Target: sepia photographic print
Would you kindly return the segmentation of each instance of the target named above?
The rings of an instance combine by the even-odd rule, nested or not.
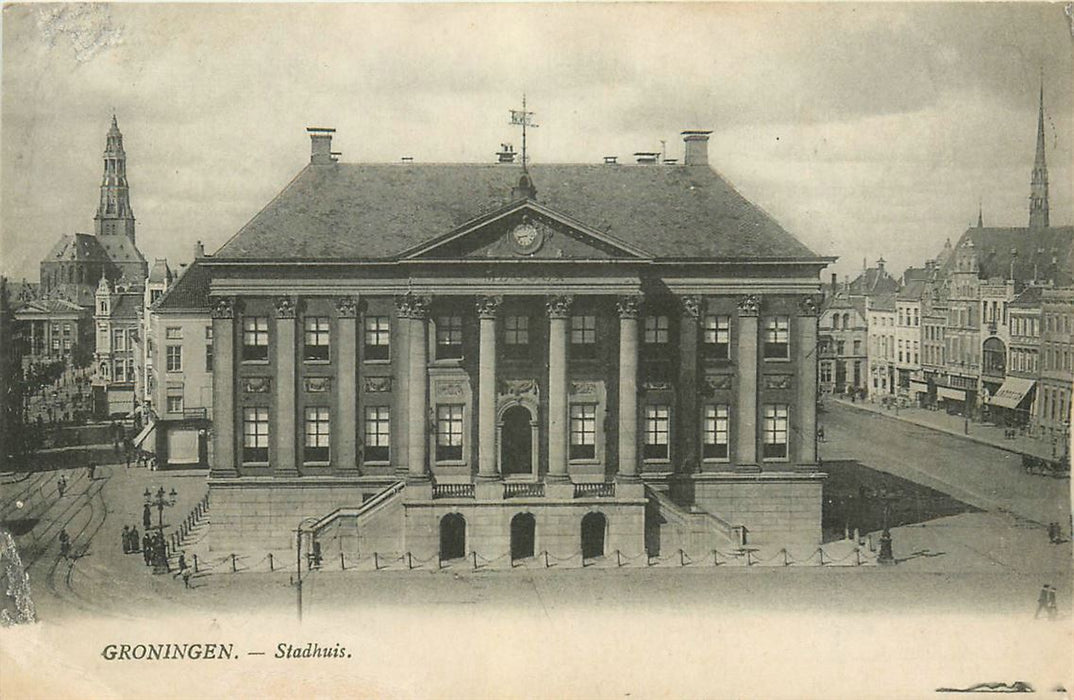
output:
[[[3,4],[0,259],[0,690],[2,698],[908,698],[1003,692],[1068,698],[1073,684],[1070,418],[1074,353],[1074,11],[1069,3],[725,3],[550,4],[12,3]]]

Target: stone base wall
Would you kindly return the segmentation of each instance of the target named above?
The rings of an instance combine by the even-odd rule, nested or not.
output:
[[[819,545],[822,540],[822,499],[824,474],[765,473],[754,475],[700,475],[672,486],[673,494],[678,502],[689,502],[733,525],[744,525],[748,530],[748,544],[769,545]]]

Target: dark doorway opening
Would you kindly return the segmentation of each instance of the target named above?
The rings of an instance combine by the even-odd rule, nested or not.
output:
[[[448,560],[462,558],[466,555],[465,539],[466,535],[466,523],[462,515],[454,513],[443,516],[440,522],[440,560]]]
[[[504,476],[515,474],[532,474],[532,440],[531,423],[532,417],[529,410],[522,406],[513,406],[503,414],[501,464],[501,470]]]
[[[511,556],[512,560],[528,558],[535,556],[535,517],[528,513],[520,513],[513,517],[511,523]]]
[[[600,512],[591,512],[584,516],[581,523],[581,543],[583,559],[599,557],[604,555],[606,523],[606,517]]]

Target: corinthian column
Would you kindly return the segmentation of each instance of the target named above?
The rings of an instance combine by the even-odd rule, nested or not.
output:
[[[800,465],[815,465],[817,460],[816,438],[817,434],[816,413],[817,387],[817,340],[818,310],[816,302],[812,296],[806,296],[801,299],[798,310],[796,348],[797,398],[798,445],[796,463]]]
[[[641,296],[633,295],[620,297],[617,303],[620,321],[619,374],[618,390],[619,398],[618,455],[619,453],[618,477],[627,480],[637,479],[637,383],[638,361],[638,309]]]
[[[409,463],[408,478],[416,480],[424,480],[428,478],[427,458],[428,444],[427,396],[428,382],[427,359],[428,352],[426,323],[429,302],[427,298],[408,295],[403,309],[404,315],[410,324],[408,374],[408,455]]]
[[[497,475],[496,460],[495,402],[496,392],[496,316],[503,297],[497,296],[480,296],[476,303],[480,327],[479,382],[478,409],[478,478],[495,479]]]
[[[573,299],[571,295],[549,297],[546,303],[549,319],[549,339],[548,456],[549,463],[548,480],[553,481],[564,481],[568,480],[567,469],[567,419],[567,324]]]
[[[213,458],[210,471],[213,477],[237,477],[235,425],[237,419],[235,409],[235,386],[234,301],[230,298],[215,299],[211,310],[213,333]]]
[[[275,298],[276,322],[276,341],[275,345],[276,365],[276,400],[275,423],[276,456],[274,468],[275,476],[297,476],[296,455],[296,399],[295,395],[296,375],[295,343],[296,327],[296,298],[287,296]]]
[[[336,306],[338,322],[337,397],[336,425],[332,431],[336,445],[336,467],[341,471],[354,472],[357,468],[356,450],[357,428],[357,380],[356,376],[357,358],[357,301],[354,297],[347,296],[336,299]]]
[[[738,364],[737,405],[736,468],[754,472],[757,468],[757,430],[758,408],[757,403],[758,381],[758,329],[760,301],[755,295],[749,295],[741,300],[738,307],[739,325],[737,354]]]

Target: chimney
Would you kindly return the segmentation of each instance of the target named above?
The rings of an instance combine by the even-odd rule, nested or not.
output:
[[[712,130],[686,130],[681,133],[685,145],[684,164],[688,166],[693,166],[697,165],[702,166],[708,165],[708,156],[707,143]]]
[[[832,272],[831,275],[831,292],[833,297],[836,296],[838,289],[838,282],[837,273]]]
[[[515,162],[516,152],[515,152],[512,144],[503,143],[500,150],[496,154],[498,159],[497,162],[501,164],[511,164]]]
[[[332,134],[335,132],[335,128],[309,127],[306,129],[309,134],[311,139],[311,164],[318,165],[330,164],[336,162],[338,154],[331,151]]]
[[[204,244],[199,240],[195,243],[194,255],[195,259],[200,259],[205,257]]]
[[[660,154],[655,152],[635,152],[634,155],[637,163],[641,165],[652,165],[657,163]]]
[[[613,165],[617,164],[617,156],[604,156],[603,159],[605,165]]]

